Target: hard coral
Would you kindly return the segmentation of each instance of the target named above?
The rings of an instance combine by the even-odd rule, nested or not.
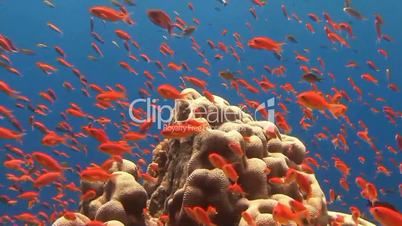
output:
[[[204,118],[209,125],[191,136],[165,139],[154,149],[152,163],[158,165],[158,171],[148,167],[148,174],[157,180],[147,181],[141,186],[137,181],[137,169],[134,164],[125,159],[121,165],[115,163],[110,170],[118,175],[106,183],[94,183],[82,182],[82,190],[94,189],[97,193],[97,198],[81,204],[81,212],[90,218],[102,221],[118,220],[125,225],[151,225],[194,226],[202,224],[219,225],[242,225],[275,226],[282,218],[273,215],[276,207],[282,205],[292,211],[296,211],[293,203],[301,203],[305,214],[299,219],[288,219],[290,224],[296,224],[296,221],[305,225],[327,225],[336,220],[340,225],[355,225],[349,215],[339,215],[327,211],[326,200],[318,182],[311,172],[305,172],[301,166],[306,153],[305,145],[295,137],[279,133],[277,127],[270,121],[254,121],[250,115],[235,106],[230,106],[228,102],[215,95],[212,102],[191,88],[182,91],[186,98],[176,102],[174,117],[171,123],[200,118]],[[211,154],[223,158],[223,164],[217,167],[211,160]],[[359,225],[371,225],[369,222],[359,219]],[[60,219],[53,225],[69,225],[68,223],[62,224]],[[339,222],[340,217],[344,222]]]

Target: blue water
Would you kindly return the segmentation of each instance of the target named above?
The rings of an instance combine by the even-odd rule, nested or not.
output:
[[[329,205],[329,209],[347,212],[350,205],[356,205],[370,219],[366,200],[360,197],[360,189],[354,184],[354,178],[360,175],[380,188],[391,191],[385,195],[379,194],[379,200],[389,202],[402,210],[402,203],[398,188],[400,181],[399,169],[391,163],[390,158],[394,158],[399,165],[402,154],[391,154],[384,145],[391,145],[396,149],[395,134],[401,133],[400,117],[393,126],[385,117],[381,107],[391,105],[397,112],[402,109],[401,94],[387,88],[385,69],[390,68],[392,76],[391,81],[401,86],[402,82],[400,64],[402,32],[400,28],[402,20],[402,2],[396,0],[380,1],[354,1],[353,6],[369,19],[365,21],[356,20],[342,11],[343,1],[269,1],[265,7],[254,6],[251,1],[232,1],[225,7],[216,0],[193,1],[194,11],[187,9],[187,1],[138,1],[135,6],[127,7],[137,25],[131,27],[122,22],[104,22],[95,18],[95,30],[106,40],[105,44],[98,43],[105,56],[95,61],[88,60],[87,55],[97,55],[91,47],[91,42],[95,42],[89,31],[90,17],[88,10],[93,5],[113,5],[108,1],[77,1],[54,1],[56,8],[48,7],[40,1],[0,1],[0,33],[7,36],[17,47],[32,49],[37,53],[32,56],[20,54],[8,54],[16,68],[22,73],[24,77],[18,77],[1,68],[1,80],[31,99],[32,104],[47,103],[39,96],[39,92],[50,88],[55,89],[58,99],[50,108],[52,112],[46,117],[35,115],[36,119],[45,123],[48,128],[54,129],[61,118],[59,113],[68,108],[70,102],[76,103],[86,112],[96,117],[105,116],[117,123],[121,121],[120,112],[128,113],[123,109],[102,111],[95,107],[94,91],[89,99],[82,95],[78,78],[67,68],[56,62],[57,53],[52,49],[55,44],[63,48],[69,61],[85,75],[89,82],[103,87],[120,83],[126,85],[129,101],[139,97],[138,88],[145,88],[146,78],[140,73],[148,69],[156,78],[154,86],[166,83],[178,86],[180,82],[179,76],[184,74],[194,75],[208,82],[208,90],[227,99],[232,104],[236,105],[245,101],[232,89],[224,91],[218,72],[224,70],[243,71],[242,77],[254,85],[252,78],[265,74],[277,86],[276,92],[284,96],[276,101],[285,104],[289,110],[286,119],[293,129],[291,135],[299,137],[313,156],[317,153],[331,166],[327,169],[317,168],[316,174],[327,197],[330,187],[342,196],[341,200]],[[324,94],[332,94],[331,88],[344,89],[354,101],[348,103],[342,100],[348,107],[347,115],[358,128],[357,120],[363,120],[368,126],[370,135],[383,155],[382,164],[393,172],[389,177],[377,173],[374,161],[374,151],[355,135],[357,131],[349,127],[344,120],[327,119],[317,111],[313,112],[318,119],[308,131],[304,130],[298,125],[303,113],[293,96],[278,87],[286,82],[291,83],[298,92],[311,89],[309,84],[300,82],[300,62],[296,61],[293,50],[311,58],[308,66],[320,66],[316,59],[319,55],[325,62],[324,80],[317,86]],[[75,152],[61,145],[54,148],[44,147],[40,141],[44,135],[37,130],[32,131],[28,119],[33,113],[26,109],[19,109],[14,106],[15,100],[1,93],[1,104],[13,110],[15,115],[21,122],[26,131],[23,143],[1,140],[0,145],[11,144],[21,148],[25,152],[42,151],[48,153],[55,149],[68,153],[72,158],[56,157],[70,166],[78,164],[83,168],[90,163],[102,163],[108,156],[97,151],[97,142],[92,139],[79,139],[82,143],[88,146],[89,154]],[[197,18],[202,22],[193,35],[211,64],[209,77],[197,71],[195,67],[204,66],[202,60],[191,48],[191,39],[187,37],[181,39],[169,37],[166,31],[152,24],[145,13],[150,8],[164,9],[173,19],[175,10],[188,24],[193,24],[192,19]],[[342,47],[329,41],[323,28],[325,23],[322,12],[328,12],[335,22],[350,22],[356,39],[347,39],[352,48]],[[251,49],[247,46],[247,41],[256,36],[266,36],[278,41],[286,41],[285,36],[290,34],[296,37],[298,44],[288,43],[284,46],[283,59],[279,60],[270,52]],[[350,149],[348,153],[336,150],[329,140],[320,141],[314,146],[312,141],[315,134],[323,131],[322,127],[327,126],[333,134],[337,134],[342,123],[346,125]],[[244,51],[236,47],[241,59],[239,63],[228,53],[210,49],[206,40],[211,39],[216,45],[219,41],[234,46],[233,32],[240,33]],[[158,70],[154,63],[146,63],[138,56],[144,52],[153,60],[159,60],[166,68],[167,62],[187,62],[192,72],[176,72],[168,69],[164,70],[167,80],[157,74]],[[139,59],[138,63],[128,59],[123,43],[114,33],[115,28],[126,30],[141,46],[140,51],[131,46],[133,53]],[[53,211],[39,205],[28,211],[25,200],[11,206],[0,202],[0,214],[14,215],[19,213],[44,211],[49,214]],[[343,190],[338,182],[342,174],[333,167],[332,155],[339,157],[351,167],[351,174],[348,178],[350,192]],[[393,37],[394,42],[377,42],[374,24],[374,13],[380,14],[384,18],[383,33]],[[3,187],[1,194],[14,198],[19,193],[7,189],[11,184],[3,175],[14,171],[1,167],[0,183]],[[58,72],[48,77],[34,65],[38,60],[57,66]],[[263,69],[264,64],[272,67],[285,66],[287,70],[284,77],[271,75]],[[247,98],[261,102],[273,97],[272,93],[254,94],[242,89]],[[41,189],[40,200],[55,203],[49,198],[57,193],[53,186]],[[159,45],[165,41],[175,52],[174,57],[164,57],[159,51]],[[289,21],[282,15],[281,4],[286,5],[289,15],[296,13],[304,23],[299,24],[294,20]],[[363,97],[361,102],[347,80],[350,75],[363,91]],[[141,74],[135,77],[117,64],[123,60],[128,62]],[[68,118],[76,133],[81,127],[87,124],[87,119]],[[379,86],[360,79],[362,73],[372,73],[379,81]],[[109,125],[106,130],[111,139],[119,139],[118,129]],[[49,20],[63,29],[63,35],[57,34],[46,25]],[[318,24],[310,20],[306,15],[313,12],[324,21]],[[370,58],[381,69],[375,73],[365,63]],[[64,81],[70,81],[77,90],[70,92],[61,86]],[[140,141],[140,147],[150,149],[155,140]],[[78,174],[66,173],[67,180],[78,183]],[[361,66],[353,69],[344,67],[350,60],[354,60]],[[390,58],[384,59],[377,51],[378,47],[388,51]],[[316,33],[312,34],[304,27],[307,21],[314,26]],[[66,192],[66,199],[71,198],[78,200],[78,193]],[[256,9],[258,20],[254,19],[249,11],[250,6]],[[32,189],[30,182],[19,185],[24,191]],[[0,120],[0,126],[12,128],[7,120]],[[386,102],[377,102],[369,94],[384,98]],[[366,157],[366,164],[361,164],[357,159],[358,155]],[[216,53],[221,53],[225,57],[219,61],[213,58]],[[46,43],[49,48],[37,48],[36,43]],[[327,76],[330,71],[336,76],[335,82]],[[379,113],[370,112],[370,106],[379,109]],[[246,69],[248,65],[255,67],[255,73]],[[220,36],[223,29],[229,30],[226,36]],[[151,91],[153,97],[159,98],[157,91]],[[78,205],[69,205],[68,209],[75,210]],[[113,39],[119,44],[120,49],[111,43]],[[245,26],[247,22],[251,24],[252,32]],[[157,134],[158,130],[154,127],[150,133]],[[1,159],[9,152],[2,150]],[[285,102],[286,97],[290,97],[292,101]],[[303,49],[308,49],[309,53],[303,53]],[[326,178],[330,184],[323,183]],[[348,37],[343,31],[342,37]]]

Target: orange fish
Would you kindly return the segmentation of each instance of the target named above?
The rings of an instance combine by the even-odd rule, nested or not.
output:
[[[257,226],[256,222],[255,221],[253,216],[249,213],[245,211],[244,210],[241,214],[242,217],[246,222],[249,226]]]
[[[92,182],[99,182],[97,181],[105,182],[112,178],[113,175],[104,170],[100,168],[88,168],[84,170],[80,173],[80,175],[81,179]]]
[[[373,76],[367,73],[365,73],[361,75],[361,78],[372,83],[376,85],[378,85],[378,80]]]
[[[394,208],[387,206],[376,205],[370,208],[370,212],[377,221],[381,223],[381,225],[386,226],[393,226],[402,225],[402,214]]]
[[[89,190],[85,192],[85,193],[81,195],[80,200],[83,201],[87,201],[95,198],[96,196],[96,191],[92,189],[89,189]]]
[[[168,14],[162,10],[156,9],[151,9],[147,11],[148,18],[152,21],[151,22],[158,26],[168,30],[169,34],[172,34],[172,31],[174,26]]]
[[[127,142],[123,141],[114,142],[112,141],[108,141],[104,143],[103,143],[98,146],[98,149],[106,153],[113,155],[121,155],[125,153],[129,153],[131,152],[131,148],[128,144]]]
[[[108,102],[116,101],[118,100],[125,99],[127,98],[125,92],[111,91],[106,91],[97,95],[96,98],[97,101]]]
[[[244,155],[244,151],[241,146],[239,142],[230,142],[228,145],[228,146],[232,152],[241,157]]]
[[[124,141],[125,140],[134,141],[145,139],[147,135],[146,134],[132,131],[128,131],[130,132],[126,132],[123,136]]]
[[[227,162],[220,154],[216,153],[213,152],[208,155],[208,158],[211,164],[216,168],[222,169],[224,165],[228,164],[227,163]]]
[[[252,48],[258,49],[262,49],[270,51],[272,51],[277,54],[280,55],[282,51],[282,47],[284,44],[285,43],[277,42],[267,37],[265,37],[259,36],[261,37],[256,37],[249,40],[248,42],[248,46]]]
[[[48,22],[47,25],[53,30],[59,33],[59,34],[63,34],[62,30],[56,25],[50,22]]]
[[[135,75],[138,75],[138,72],[133,68],[126,62],[124,61],[120,61],[119,64],[121,67],[127,70],[131,73]]]
[[[227,189],[231,192],[239,195],[243,197],[247,194],[246,193],[240,185],[241,184],[235,183],[230,185],[229,185]]]
[[[65,66],[71,68],[75,66],[73,65],[63,58],[59,57],[56,59],[60,64],[61,64]]]
[[[50,75],[58,70],[57,69],[57,68],[51,65],[41,62],[37,62],[36,64],[38,68],[40,68],[42,71],[48,75]]]
[[[20,213],[22,214],[15,215],[14,218],[20,221],[27,222],[25,223],[37,225],[41,226],[46,224],[45,223],[41,221],[34,215],[30,213]]]
[[[196,86],[200,87],[201,89],[205,89],[207,83],[205,81],[198,78],[194,76],[184,76],[183,79],[191,83]]]
[[[43,187],[52,183],[64,177],[63,176],[60,172],[49,172],[41,175],[34,181],[34,187],[39,188]]]
[[[118,11],[112,8],[105,6],[94,6],[89,9],[89,12],[95,16],[100,18],[104,20],[113,21],[111,22],[119,21],[123,21],[130,25],[134,23],[134,21],[130,18],[130,14],[126,12],[122,11]]]
[[[28,200],[29,204],[28,202],[28,207],[31,208],[32,208],[32,207],[35,203],[39,201],[39,193],[34,191],[28,191],[24,192],[17,196],[17,198],[22,199]]]
[[[14,131],[13,131],[4,127],[0,127],[0,139],[12,139],[16,140],[20,142],[22,142],[22,138],[26,134]]]
[[[53,131],[49,131],[42,139],[42,143],[43,145],[52,147],[57,145],[61,143],[65,144],[67,140],[66,138],[68,137],[64,136],[60,136]]]
[[[10,39],[9,39],[5,36],[1,34],[0,35],[0,47],[6,51],[11,52],[17,52],[18,50],[11,41]]]
[[[48,170],[58,172],[59,172],[65,169],[58,163],[56,159],[45,153],[41,152],[34,152],[31,154],[33,159],[40,163],[42,166]]]
[[[237,181],[239,177],[239,176],[236,170],[233,165],[234,164],[227,163],[229,164],[225,164],[222,168],[223,171],[226,176],[233,182],[237,182]]]
[[[180,65],[178,65],[172,62],[169,62],[167,66],[168,66],[168,68],[174,71],[178,71],[182,70],[183,67]]]
[[[130,34],[125,31],[120,29],[116,29],[115,31],[116,35],[124,40],[128,41],[132,39],[130,35]]]
[[[327,109],[335,116],[344,115],[345,111],[346,112],[347,108],[345,105],[341,104],[332,104],[328,103],[324,97],[321,94],[314,91],[307,91],[300,93],[297,97],[299,103],[303,106],[313,109],[323,110]]]
[[[298,212],[294,212],[287,206],[283,204],[279,203],[277,203],[272,212],[273,218],[277,223],[282,224],[288,224],[292,221],[296,223],[299,226],[300,226],[304,225],[303,220],[303,219],[307,217],[307,210],[300,211]]]
[[[174,86],[167,84],[161,84],[157,89],[158,92],[163,98],[168,99],[179,99],[183,97],[184,95],[179,92]]]

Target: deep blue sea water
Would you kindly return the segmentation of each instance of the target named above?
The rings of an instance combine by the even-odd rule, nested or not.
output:
[[[87,9],[96,5],[112,6],[111,1],[101,0],[84,1],[72,0],[68,1],[54,0],[55,8],[50,8],[40,1],[2,0],[0,4],[0,33],[8,37],[17,47],[32,49],[37,53],[31,56],[20,54],[7,54],[23,76],[19,78],[0,67],[1,79],[30,99],[32,104],[47,103],[39,96],[39,92],[52,88],[57,93],[57,102],[50,106],[51,112],[47,117],[34,116],[52,130],[61,119],[60,114],[73,102],[81,106],[82,110],[96,117],[105,116],[117,123],[121,121],[120,112],[128,113],[125,109],[103,111],[95,107],[94,91],[88,99],[81,94],[79,80],[69,69],[58,64],[53,46],[57,45],[63,48],[69,61],[85,75],[89,82],[103,87],[120,83],[126,86],[129,100],[139,99],[138,88],[144,88],[146,79],[141,72],[148,69],[155,77],[154,86],[166,83],[180,85],[179,76],[183,74],[193,75],[205,80],[209,91],[226,99],[235,106],[245,101],[232,89],[226,91],[221,83],[226,82],[218,76],[219,70],[244,71],[240,76],[256,86],[252,79],[264,74],[277,86],[276,92],[284,96],[277,101],[284,103],[289,110],[286,119],[293,129],[290,134],[302,140],[313,157],[318,152],[322,157],[321,163],[328,161],[329,169],[316,168],[316,175],[326,196],[332,187],[342,198],[329,206],[330,210],[349,212],[349,205],[357,205],[365,215],[372,219],[368,212],[367,201],[360,196],[360,189],[354,184],[354,178],[360,175],[380,188],[387,189],[387,194],[379,194],[379,199],[402,209],[402,204],[398,186],[401,182],[400,169],[391,162],[390,157],[400,164],[402,154],[391,154],[384,146],[391,145],[397,149],[395,134],[401,133],[400,116],[393,125],[387,120],[382,110],[383,106],[391,106],[396,111],[402,111],[401,93],[388,89],[385,68],[391,69],[391,82],[402,85],[400,60],[402,52],[402,13],[402,2],[396,0],[378,1],[353,1],[353,7],[369,18],[361,22],[343,12],[343,1],[316,1],[308,0],[270,1],[263,7],[256,6],[250,1],[230,1],[226,7],[216,0],[192,1],[195,11],[188,10],[187,1],[137,1],[135,6],[126,6],[136,23],[133,27],[121,22],[103,22],[95,17],[95,30],[106,40],[104,44],[98,43],[105,56],[95,61],[88,60],[87,55],[97,55],[91,47],[91,42],[96,42],[90,34],[90,15]],[[311,89],[308,83],[299,81],[302,74],[299,68],[302,63],[295,60],[294,50],[311,58],[306,65],[319,67],[318,56],[324,59],[326,65],[322,82],[318,84],[319,90],[326,94],[332,94],[331,88],[344,89],[354,101],[341,101],[348,106],[347,116],[358,127],[358,120],[365,121],[376,146],[380,149],[383,156],[382,164],[392,172],[390,177],[376,172],[374,151],[356,135],[357,130],[348,126],[343,119],[327,119],[317,111],[313,113],[318,119],[309,130],[303,130],[299,124],[302,112],[293,95],[278,87],[285,83],[291,83],[298,92]],[[89,155],[73,151],[61,145],[53,148],[43,146],[40,141],[44,135],[37,130],[32,131],[28,119],[33,113],[29,110],[16,108],[14,99],[1,94],[0,104],[10,108],[26,130],[22,145],[15,141],[0,140],[0,146],[11,144],[21,148],[25,152],[42,151],[48,153],[55,149],[68,153],[72,158],[56,157],[70,166],[80,164],[83,168],[91,163],[102,163],[108,156],[97,151],[97,143],[92,139],[79,139],[89,150]],[[211,77],[197,71],[195,67],[204,66],[201,58],[192,50],[190,37],[179,38],[169,37],[167,32],[149,21],[145,11],[152,8],[163,9],[174,19],[176,13],[189,24],[194,24],[191,19],[198,18],[201,23],[192,35],[199,44],[210,63]],[[335,22],[346,22],[351,23],[355,39],[347,38],[352,48],[342,47],[329,41],[323,28],[324,24],[323,12],[328,12]],[[280,61],[270,52],[252,49],[247,46],[247,41],[256,36],[266,36],[278,41],[287,42],[282,53],[283,57]],[[341,125],[345,125],[348,134],[346,138],[350,148],[348,153],[335,149],[330,140],[318,141],[318,145],[312,142],[315,134],[323,131],[323,126],[328,127],[332,134],[337,134]],[[233,32],[240,33],[244,51],[236,47],[242,61],[238,62],[228,53],[209,49],[207,39],[235,46]],[[166,68],[164,72],[168,79],[163,78],[157,74],[158,70],[154,63],[146,63],[138,56],[144,52],[153,60],[160,60],[162,64],[186,62],[192,72],[176,72]],[[133,54],[139,58],[138,62],[128,59],[123,43],[114,33],[114,29],[125,29],[142,47],[139,51],[132,46]],[[333,167],[332,156],[338,156],[351,167],[351,174],[348,178],[350,191],[345,191],[339,184],[340,172]],[[38,205],[28,211],[25,200],[11,206],[0,202],[0,215],[13,215],[25,212],[52,211]],[[383,33],[392,36],[393,42],[377,41],[374,24],[374,16],[378,12],[384,19]],[[17,172],[0,166],[0,183],[2,187],[0,194],[15,198],[18,193],[7,188],[13,184],[4,177],[6,173]],[[56,66],[59,70],[49,77],[35,66],[39,60]],[[272,93],[254,94],[242,89],[247,98],[261,102],[273,97]],[[286,66],[285,76],[277,77],[264,70],[264,64],[271,67]],[[41,190],[40,200],[55,203],[49,198],[57,193],[51,185]],[[164,57],[159,51],[159,45],[165,41],[175,52],[174,57]],[[135,77],[118,65],[121,60],[129,62],[141,74]],[[87,119],[68,118],[76,133],[87,123]],[[281,4],[285,5],[289,14],[296,13],[303,22],[298,24],[294,19],[288,20],[282,15]],[[363,97],[360,101],[346,78],[350,76],[363,91]],[[370,73],[378,79],[379,84],[375,85],[359,78],[362,73]],[[118,130],[108,125],[107,132],[111,139],[119,139]],[[64,31],[62,35],[50,30],[47,24],[50,20]],[[380,69],[377,73],[369,68],[365,62],[370,59],[374,61]],[[63,81],[70,81],[77,89],[72,92],[62,87]],[[323,21],[318,24],[308,18],[307,13],[315,13]],[[157,143],[152,139],[140,142],[141,147],[151,149],[150,145]],[[78,174],[66,173],[67,180],[78,183]],[[384,59],[377,51],[378,47],[388,51],[390,58]],[[285,35],[294,35],[298,41],[297,45],[286,41]],[[344,66],[351,60],[356,61],[360,67],[351,69]],[[315,34],[310,33],[305,26],[306,21],[315,27]],[[24,191],[32,189],[31,183],[23,183],[19,185]],[[255,7],[258,17],[257,21],[249,12],[249,7]],[[13,128],[6,119],[0,121],[1,127]],[[78,199],[77,193],[66,192],[66,198]],[[358,155],[366,157],[366,164],[361,164],[357,159]],[[219,52],[225,57],[219,61],[212,57]],[[2,149],[0,159],[4,161],[8,152]],[[37,48],[36,43],[46,43],[48,48]],[[335,75],[335,81],[328,77],[328,71]],[[220,35],[223,29],[229,30],[226,36]],[[384,98],[385,102],[374,101],[376,97]],[[155,98],[160,97],[156,91],[150,91]],[[247,70],[247,66],[254,66],[255,72]],[[378,113],[371,112],[370,107],[379,109]],[[69,205],[70,210],[76,209],[78,205]],[[150,133],[157,134],[158,130],[154,127]],[[246,23],[251,23],[252,31],[247,28]],[[111,43],[114,39],[120,48]],[[341,32],[342,37],[347,37],[346,32]],[[285,97],[290,97],[291,101],[285,102]],[[303,49],[308,49],[308,53],[303,53]]]

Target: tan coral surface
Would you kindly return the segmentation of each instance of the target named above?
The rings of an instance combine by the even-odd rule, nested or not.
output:
[[[242,217],[245,212],[249,214],[258,226],[275,226],[276,222],[272,214],[276,204],[281,203],[290,208],[289,202],[294,199],[300,202],[307,208],[308,219],[302,219],[303,225],[328,225],[337,218],[339,225],[355,225],[350,215],[327,211],[326,199],[314,174],[310,172],[305,172],[301,166],[306,153],[305,145],[295,137],[279,133],[277,127],[270,121],[254,121],[252,117],[238,107],[231,105],[225,100],[215,95],[213,103],[193,89],[186,89],[181,93],[186,93],[186,99],[176,101],[173,123],[190,119],[203,118],[208,122],[208,126],[192,136],[164,140],[154,148],[152,162],[158,164],[157,172],[148,167],[148,174],[156,178],[156,183],[144,182],[143,185],[137,182],[139,173],[135,164],[127,160],[114,164],[110,171],[118,175],[106,183],[97,183],[81,182],[82,192],[91,189],[97,190],[97,197],[81,204],[79,217],[73,223],[61,217],[53,225],[84,225],[88,218],[103,221],[117,220],[125,225],[161,225],[167,221],[166,225],[179,226],[200,226],[185,208],[198,206],[206,209],[211,205],[217,211],[209,216],[214,224],[224,226],[236,225],[245,226],[250,224]],[[227,188],[235,183],[222,170],[213,166],[208,158],[211,153],[218,154],[234,167],[238,175],[236,183],[243,188],[245,194],[238,194]],[[307,182],[307,189],[295,180],[280,184],[268,182],[273,178],[285,178],[290,169]],[[238,142],[245,155],[235,154],[228,145]],[[359,225],[374,225],[362,219],[359,219]],[[168,214],[168,220],[158,217]],[[199,109],[205,109],[200,114]],[[115,221],[114,225],[120,225]],[[290,225],[295,223],[290,221]]]

